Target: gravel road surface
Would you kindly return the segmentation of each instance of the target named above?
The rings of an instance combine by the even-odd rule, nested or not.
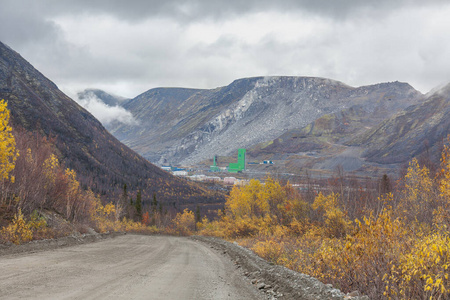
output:
[[[32,253],[12,254],[0,256],[0,299],[171,299],[264,299],[261,294],[230,260],[227,256],[199,241],[181,237],[130,235],[125,235],[92,243]]]

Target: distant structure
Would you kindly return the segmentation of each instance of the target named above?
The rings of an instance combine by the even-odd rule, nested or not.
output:
[[[188,176],[188,172],[187,171],[179,170],[177,171],[173,171],[173,175],[176,176],[183,177]]]
[[[223,183],[227,185],[234,185],[237,179],[234,177],[226,177],[223,179]]]
[[[215,154],[214,159],[213,165],[210,166],[210,171],[213,172],[220,172],[220,168],[217,165],[217,161],[216,163],[217,157]]]
[[[237,163],[230,163],[228,169],[229,172],[232,173],[236,173],[241,172],[245,170],[246,158],[246,149],[244,149],[240,148],[239,150],[238,148],[238,159]]]

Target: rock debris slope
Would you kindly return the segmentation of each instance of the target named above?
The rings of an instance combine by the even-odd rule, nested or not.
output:
[[[405,83],[394,82],[356,88],[347,85],[338,81],[323,78],[305,77],[256,77],[236,80],[228,86],[209,90],[202,90],[171,88],[152,89],[126,103],[124,107],[131,112],[138,121],[139,126],[120,124],[110,130],[115,136],[150,160],[161,164],[168,163],[194,164],[216,155],[224,156],[233,154],[239,148],[250,148],[255,145],[273,140],[293,130],[300,130],[323,116],[335,114],[352,108],[364,112],[365,119],[373,117],[377,122],[409,106],[420,102],[423,95]]]

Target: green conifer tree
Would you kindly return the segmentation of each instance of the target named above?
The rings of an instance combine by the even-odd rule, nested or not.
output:
[[[153,214],[155,214],[158,206],[158,203],[155,192],[153,195],[153,199],[151,203],[151,207],[152,207]]]

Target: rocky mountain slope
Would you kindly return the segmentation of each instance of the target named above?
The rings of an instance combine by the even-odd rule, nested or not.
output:
[[[424,96],[407,84],[395,82],[355,88],[340,82],[322,78],[302,77],[257,77],[237,80],[225,87],[209,90],[174,89],[168,88],[150,90],[126,103],[124,107],[130,111],[139,122],[139,126],[132,126],[121,124],[112,129],[112,133],[122,141],[152,161],[162,163],[194,164],[217,155],[224,156],[233,155],[237,148],[245,148],[252,149],[249,154],[254,156],[279,153],[295,153],[323,147],[328,141],[313,139],[326,133],[342,142],[376,124],[385,118],[413,104],[419,103]],[[309,141],[303,138],[310,137]]]
[[[211,120],[224,111],[228,110],[229,106],[238,101],[248,92],[258,79],[244,79],[233,83],[226,87],[209,90],[174,88],[159,88],[150,90],[125,103],[124,108],[131,112],[140,125],[132,126],[120,123],[116,128],[112,128],[111,132],[122,141],[151,161],[161,163],[178,161],[189,155],[212,133],[222,129],[218,124],[208,124]]]
[[[448,85],[438,90],[427,94],[423,103],[409,107],[405,110],[387,119],[371,130],[349,142],[350,145],[356,145],[367,149],[362,156],[368,160],[379,163],[400,163],[405,162],[428,151],[433,161],[438,161],[442,146],[447,137],[450,132],[450,83]]]
[[[422,100],[423,96],[406,83],[392,82],[360,87],[350,91],[348,97],[352,98],[355,104],[349,107],[334,113],[324,115],[302,128],[290,130],[275,139],[253,146],[248,152],[253,156],[271,160],[283,158],[287,161],[287,165],[293,170],[303,167],[311,169],[322,169],[333,170],[340,165],[347,171],[353,171],[361,168],[366,163],[361,155],[364,149],[356,145],[349,145],[348,141],[366,132],[381,122],[387,117],[406,108],[412,104]]]
[[[151,197],[152,193],[157,192],[159,199],[174,200],[181,194],[199,198],[204,197],[204,191],[200,188],[185,181],[172,176],[150,163],[121,143],[114,137],[88,112],[59,90],[57,86],[43,75],[17,53],[4,44],[0,42],[0,99],[5,99],[11,112],[12,126],[17,127],[22,127],[29,131],[36,131],[45,136],[56,136],[56,145],[60,157],[68,168],[75,169],[83,185],[101,193],[109,193],[121,188],[126,183],[131,191],[141,189]]]

